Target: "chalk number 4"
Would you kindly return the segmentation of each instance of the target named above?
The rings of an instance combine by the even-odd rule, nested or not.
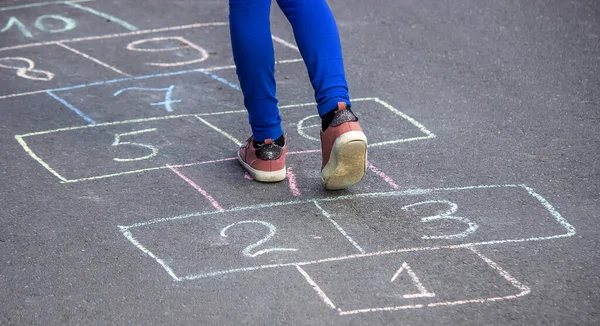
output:
[[[112,146],[132,146],[144,148],[150,150],[150,154],[141,157],[131,158],[114,158],[114,161],[121,162],[127,162],[144,160],[149,159],[157,155],[158,150],[155,146],[146,144],[132,142],[122,141],[121,137],[156,131],[156,128],[149,129],[141,130],[129,132],[127,133],[115,134],[115,139]]]

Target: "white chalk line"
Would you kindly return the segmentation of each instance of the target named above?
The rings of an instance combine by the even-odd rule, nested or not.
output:
[[[61,180],[62,182],[66,182],[68,180],[62,176],[51,167],[32,151],[29,147],[27,143],[23,140],[23,136],[17,135],[13,136],[23,148],[27,154],[40,164],[55,176]]]
[[[224,70],[235,69],[236,65],[227,65],[225,66],[217,66],[206,68],[202,68],[155,74],[130,77],[82,84],[72,86],[40,90],[18,93],[9,94],[0,96],[0,99],[2,99],[25,96],[48,92],[57,92],[62,91],[82,88],[130,81],[172,76],[193,73],[203,73]],[[283,64],[300,62],[304,59],[287,59],[285,60],[280,60],[276,61],[276,64]],[[49,44],[54,44],[59,42],[49,42]]]
[[[114,23],[118,24],[124,28],[133,31],[137,31],[138,28],[123,20],[119,18],[114,16],[94,9],[89,7],[84,6],[68,1],[63,4],[73,7],[100,17]]]
[[[175,115],[136,119],[130,120],[101,123],[96,124],[61,128],[39,132],[35,132],[19,135],[18,136],[22,138],[60,132],[83,129],[123,124],[145,122],[190,117],[194,116],[199,119],[210,127],[223,134],[239,146],[241,146],[241,142],[222,130],[198,117],[207,116],[242,113],[246,113],[246,110],[234,110],[230,111]],[[60,181],[68,183],[95,180],[120,176],[163,169],[167,167],[164,166],[155,167],[128,171],[96,176],[73,179],[65,180]],[[431,136],[425,136],[380,143],[370,144],[369,147],[378,146],[383,144],[403,142],[431,138]],[[299,104],[280,106],[280,109],[285,109],[299,107],[304,107],[314,105],[314,103]],[[364,101],[373,100],[375,98],[357,98],[352,101]],[[169,164],[170,166],[177,167],[185,166],[187,164]],[[44,162],[38,157],[37,162]],[[202,164],[202,162],[198,163],[192,163],[193,165]],[[45,162],[42,166],[49,167]],[[30,149],[28,153],[33,153]]]
[[[210,22],[208,23],[199,23],[160,28],[134,31],[130,32],[110,34],[97,36],[92,36],[66,39],[55,41],[50,41],[33,43],[4,47],[0,48],[0,51],[19,49],[49,45],[56,43],[70,43],[94,40],[107,39],[120,37],[133,36],[154,33],[174,31],[194,28],[216,26],[228,26],[228,22]]]
[[[91,56],[78,50],[68,46],[62,43],[57,42],[55,44],[64,48],[87,59],[92,61],[119,74],[126,76],[132,76],[120,70],[115,67],[108,64],[99,60],[98,59]]]
[[[318,208],[322,215],[326,217],[329,221],[330,223],[334,225],[339,232],[361,253],[365,254],[365,250],[360,247],[352,238],[347,233],[332,217],[329,213],[320,206],[317,201],[313,201],[314,205]]]
[[[426,304],[394,306],[388,307],[359,309],[347,311],[345,311],[338,309],[340,315],[349,315],[361,313],[391,311],[429,307],[452,306],[473,303],[481,303],[499,301],[514,299],[525,296],[531,292],[530,288],[524,285],[502,268],[496,263],[473,248],[471,247],[466,247],[473,252],[488,264],[493,269],[497,272],[513,286],[521,291],[516,294],[505,296],[499,296],[486,298],[482,298],[452,301],[436,302]]]
[[[175,281],[179,281],[182,280],[178,277],[177,277],[173,270],[161,259],[156,256],[149,250],[142,245],[134,238],[129,230],[121,228],[121,231],[126,238],[135,246],[150,257],[152,258],[160,264]]]
[[[202,118],[198,116],[195,117],[207,126],[224,136],[238,146],[242,146],[243,144],[242,142],[234,137],[230,134],[221,129]]]
[[[305,279],[317,293],[320,298],[332,309],[336,309],[336,307],[333,303],[319,286],[310,276],[307,272],[298,265],[295,265],[295,266]]]
[[[393,276],[390,282],[394,282],[395,279],[404,271],[406,271],[413,283],[418,289],[419,293],[413,294],[406,294],[402,296],[407,299],[414,298],[431,297],[435,297],[435,293],[430,292],[426,289],[412,269],[405,261],[402,265]]]
[[[45,6],[55,4],[77,3],[95,1],[93,0],[70,0],[68,1],[51,1],[32,3],[27,4],[4,7],[0,7],[0,11],[5,11],[21,9],[36,7]]]
[[[281,44],[298,52],[300,52],[297,46],[287,41],[272,34],[272,39],[276,42]]]
[[[545,200],[541,203],[552,212],[555,212],[559,218],[557,221],[570,231],[568,233],[551,236],[489,241],[451,245],[447,245],[428,247],[421,247],[405,248],[368,253],[355,254],[309,261],[255,266],[190,275],[180,278],[187,280],[191,280],[240,272],[271,268],[285,267],[298,265],[300,266],[314,264],[318,263],[377,256],[405,252],[446,249],[467,248],[478,246],[535,241],[541,241],[573,236],[576,233],[574,227],[570,224]],[[263,204],[234,208],[217,212],[212,211],[208,212],[194,213],[168,218],[157,219],[133,224],[128,226],[118,226],[123,230],[160,223],[194,217],[199,217],[217,214],[264,208],[320,202],[332,202],[346,199],[369,198],[378,198],[392,196],[405,196],[425,194],[434,192],[445,191],[500,188],[523,188],[522,185],[507,184],[503,185],[487,185],[445,188],[417,189],[379,193],[358,194],[338,196],[338,197]],[[544,198],[538,195],[535,199]],[[544,205],[545,202],[548,206]]]

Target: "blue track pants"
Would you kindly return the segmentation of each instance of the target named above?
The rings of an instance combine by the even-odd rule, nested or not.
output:
[[[282,135],[281,118],[277,107],[274,51],[270,28],[270,14],[271,0],[229,0],[229,16],[232,47],[236,70],[244,97],[244,103],[249,115],[249,120],[255,141],[263,141],[268,138],[276,139]],[[338,31],[335,20],[326,0],[277,0],[278,5],[292,25],[296,41],[306,65],[311,83],[315,92],[315,98],[320,116],[336,108],[338,102],[350,103],[344,69],[341,45]]]

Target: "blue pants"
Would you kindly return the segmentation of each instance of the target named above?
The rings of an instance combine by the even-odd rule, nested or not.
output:
[[[244,97],[244,103],[249,115],[249,120],[255,141],[262,141],[269,138],[274,140],[280,137],[283,133],[276,95],[275,67],[274,51],[270,28],[270,12],[271,0],[229,0],[229,14],[232,49],[238,77]],[[336,108],[338,102],[344,102],[350,105],[347,82],[345,77],[342,53],[339,35],[335,20],[326,0],[277,0],[278,5],[291,23],[298,46],[307,68],[309,77],[315,93],[315,98],[320,116]]]

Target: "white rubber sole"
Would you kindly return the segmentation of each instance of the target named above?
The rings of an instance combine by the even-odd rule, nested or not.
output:
[[[286,179],[286,168],[284,167],[283,169],[275,171],[261,171],[253,168],[242,160],[238,150],[238,160],[246,170],[247,170],[254,180],[261,182],[271,183],[274,182],[280,182]]]
[[[321,181],[324,188],[328,190],[337,190],[344,189],[359,182],[366,175],[367,161],[367,139],[364,133],[360,131],[351,131],[343,134],[335,140],[330,157],[328,162],[321,172]]]

